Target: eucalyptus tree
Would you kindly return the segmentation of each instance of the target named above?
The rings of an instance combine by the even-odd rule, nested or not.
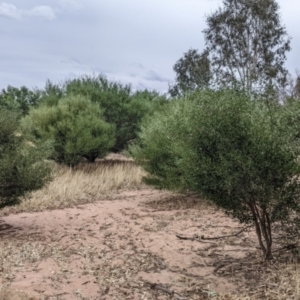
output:
[[[169,94],[173,97],[179,96],[192,91],[203,88],[208,87],[211,79],[210,62],[207,51],[205,49],[200,55],[196,49],[189,49],[189,52],[184,53],[183,57],[178,60],[175,64],[173,68],[176,74],[175,83],[169,86]]]
[[[221,7],[215,12],[207,17],[207,27],[204,31],[206,43],[210,56],[214,77],[218,85],[229,86],[241,89],[252,95],[255,93],[262,93],[271,88],[275,89],[284,87],[286,83],[288,71],[284,68],[284,63],[286,59],[286,54],[290,49],[290,39],[285,28],[281,23],[279,12],[279,4],[274,0],[223,0],[223,7]]]

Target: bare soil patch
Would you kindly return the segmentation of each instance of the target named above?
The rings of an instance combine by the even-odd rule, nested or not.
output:
[[[266,268],[261,259],[254,233],[250,231],[243,231],[239,236],[213,240],[200,240],[197,236],[213,237],[237,233],[243,227],[212,205],[192,195],[177,195],[167,192],[150,189],[120,191],[108,199],[61,210],[49,210],[40,212],[13,214],[1,218],[0,229],[0,280],[2,286],[25,292],[36,299],[63,300],[83,299],[87,300],[112,299],[206,299],[216,298],[231,299],[245,292],[255,295],[254,300],[259,298],[259,288],[267,291],[261,276],[266,274]],[[192,240],[182,240],[175,237],[177,233],[196,239]]]

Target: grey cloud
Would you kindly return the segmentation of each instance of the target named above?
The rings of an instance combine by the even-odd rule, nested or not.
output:
[[[130,66],[140,69],[145,69],[145,67],[140,63],[134,62],[136,63],[132,63]]]
[[[15,19],[20,19],[24,17],[36,17],[49,20],[53,20],[56,19],[56,15],[54,9],[49,6],[45,5],[39,6],[35,6],[29,9],[21,9],[14,5],[9,3],[3,2],[0,5],[0,16]]]
[[[169,82],[169,79],[162,77],[160,74],[153,70],[149,70],[144,78],[151,81],[165,82]]]
[[[79,60],[77,58],[71,57],[70,58],[66,60],[62,60],[61,63],[67,66],[67,68],[72,70],[72,72],[77,74],[81,72],[90,73],[94,72],[94,71],[90,66],[83,63]]]
[[[0,16],[10,18],[16,19],[20,17],[20,12],[15,5],[13,5],[8,3],[2,2],[0,5]]]
[[[37,17],[49,20],[53,20],[56,19],[56,15],[54,9],[53,9],[49,6],[37,6],[35,7],[31,8],[33,9],[23,11],[23,15],[25,16],[32,17]]]
[[[81,8],[82,6],[82,1],[80,4],[80,1],[76,0],[59,0],[58,2],[61,8],[62,7],[64,9],[71,10],[76,9],[76,10]]]
[[[145,80],[149,81],[166,82],[171,81],[159,74],[160,73],[152,69],[147,68],[140,63],[136,62],[135,63],[131,63],[129,66],[129,68],[126,73],[131,77],[134,78],[142,78]]]
[[[164,92],[168,90],[168,82],[172,81],[175,76],[172,68],[176,61],[190,48],[195,48],[201,51],[205,46],[204,36],[201,32],[206,26],[204,15],[213,13],[223,0],[142,0],[84,0],[0,0],[1,36],[0,59],[0,89],[9,85],[44,86],[45,81],[49,79],[54,82],[63,80],[68,77],[89,74],[103,74],[113,80],[132,84],[133,89],[149,88]],[[298,0],[277,0],[281,5],[282,18],[292,39],[292,50],[288,55],[287,66],[291,72],[300,67],[298,56],[300,44],[300,39],[297,30],[299,23],[300,6]],[[23,22],[12,22],[12,18]],[[47,22],[40,22],[41,18]]]

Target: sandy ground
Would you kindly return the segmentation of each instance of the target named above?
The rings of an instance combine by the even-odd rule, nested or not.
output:
[[[191,237],[196,236],[213,237],[236,233],[243,227],[212,206],[190,195],[184,196],[148,189],[133,191],[122,191],[106,201],[101,201],[72,208],[34,213],[13,214],[0,219],[0,276],[1,284],[27,293],[40,299],[59,300],[87,299],[91,300],[130,299],[207,299],[221,293],[239,293],[240,288],[247,286],[251,290],[251,285],[257,285],[260,279],[260,262],[255,235],[251,232],[245,231],[236,237],[208,240],[204,239],[186,240],[177,238],[176,234]]]

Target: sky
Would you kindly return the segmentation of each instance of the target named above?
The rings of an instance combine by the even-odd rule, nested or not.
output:
[[[200,53],[205,47],[204,36],[202,32],[206,27],[206,16],[214,12],[222,4],[222,0],[25,0],[8,0],[0,3],[0,89],[5,88],[9,85],[19,87],[24,85],[30,88],[43,88],[47,79],[55,83],[83,75],[96,76],[100,74],[105,75],[108,79],[125,84],[131,84],[134,90],[141,89],[154,89],[162,93],[168,92],[168,84],[174,81],[175,75],[173,65],[191,48],[198,49]],[[300,66],[300,0],[278,0],[282,22],[286,27],[288,33],[292,38],[291,44],[292,49],[288,54],[286,66],[293,75]]]

